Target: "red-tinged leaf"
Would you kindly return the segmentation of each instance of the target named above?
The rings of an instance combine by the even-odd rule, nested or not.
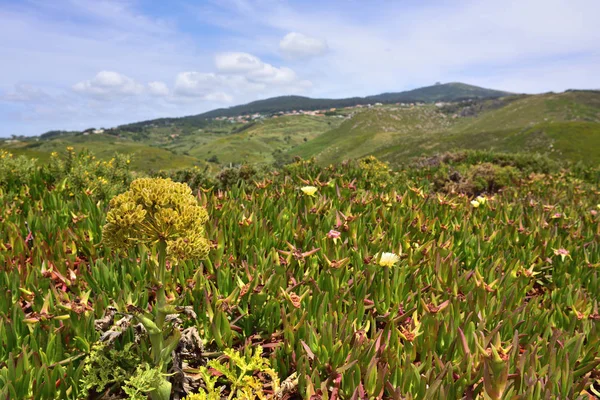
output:
[[[302,340],[300,340],[301,345],[302,345],[306,352],[310,360],[314,360],[315,356],[314,354],[308,345]]]
[[[459,326],[458,330],[462,346],[464,351],[466,355],[470,355],[470,350],[465,336],[464,333],[460,327]]]
[[[303,258],[314,254],[320,250],[320,248],[315,248],[317,249],[313,249],[309,251],[302,253],[302,256]]]
[[[275,348],[281,345],[282,344],[281,340],[280,342],[276,342],[268,343],[262,345],[263,348]]]

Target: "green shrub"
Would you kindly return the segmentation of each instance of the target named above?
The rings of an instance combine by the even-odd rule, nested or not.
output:
[[[226,168],[220,171],[216,176],[216,180],[218,181],[220,188],[225,189],[237,186],[242,183],[251,183],[252,181],[261,180],[269,170],[267,167],[258,167],[248,164],[244,164],[238,167]]]
[[[50,186],[56,186],[71,197],[82,192],[96,199],[107,199],[125,190],[133,179],[133,175],[130,170],[130,160],[126,155],[118,154],[108,161],[100,161],[88,150],[77,153],[71,147],[67,147],[66,154],[62,155],[56,152],[52,153],[50,162],[43,170],[46,181]]]
[[[207,168],[203,169],[196,167],[192,168],[170,171],[162,171],[154,175],[157,177],[170,179],[176,182],[185,183],[194,191],[198,190],[200,188],[208,188],[214,186],[216,183],[215,179],[209,174]]]
[[[434,190],[449,193],[461,193],[471,195],[478,195],[484,193],[495,193],[515,183],[521,174],[517,169],[511,166],[500,166],[489,163],[482,163],[482,164],[462,166],[455,169],[448,166],[441,167],[437,172],[434,179]]]
[[[36,164],[35,160],[29,159],[24,156],[15,157],[12,153],[0,150],[0,191],[17,191],[24,185],[28,184],[32,175],[36,168]]]

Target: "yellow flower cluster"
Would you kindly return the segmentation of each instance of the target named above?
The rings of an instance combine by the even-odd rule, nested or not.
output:
[[[169,179],[151,178],[141,178],[132,182],[128,191],[113,198],[110,202],[110,209],[107,215],[107,222],[103,229],[103,237],[106,244],[117,249],[126,249],[141,244],[152,246],[162,243],[166,244],[167,258],[174,260],[197,259],[207,256],[209,249],[209,242],[204,236],[204,224],[208,218],[205,208],[199,206],[190,189],[186,184],[173,182]]]
[[[360,159],[358,162],[359,167],[368,178],[372,184],[384,186],[389,182],[391,177],[390,173],[390,169],[388,164],[379,160],[375,157],[371,155]]]

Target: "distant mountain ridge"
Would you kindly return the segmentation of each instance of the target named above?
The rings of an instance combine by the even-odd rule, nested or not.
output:
[[[413,103],[452,102],[470,99],[489,99],[502,97],[515,94],[509,92],[484,88],[457,82],[438,84],[406,91],[385,93],[364,97],[354,97],[338,99],[314,98],[293,95],[273,97],[227,108],[220,108],[196,115],[177,118],[164,118],[123,125],[118,128],[125,128],[156,123],[193,122],[219,117],[230,117],[258,113],[273,113],[281,111],[304,110],[313,110],[335,108],[381,103],[385,104],[402,102],[407,103]]]

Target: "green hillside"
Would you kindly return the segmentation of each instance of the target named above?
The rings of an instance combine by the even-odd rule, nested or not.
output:
[[[350,119],[341,124],[338,128],[325,133],[314,140],[299,146],[289,152],[289,156],[299,156],[304,158],[315,157],[320,161],[327,163],[340,161],[344,159],[360,157],[369,154],[376,154],[392,144],[411,143],[416,138],[420,140],[430,132],[438,132],[449,128],[450,124],[449,118],[432,106],[423,106],[410,109],[403,109],[392,107],[376,108],[360,112]]]
[[[462,107],[444,108],[426,106],[409,109],[384,108],[364,111],[356,114],[336,129],[328,132],[313,140],[290,151],[288,156],[314,157],[323,164],[371,154],[396,164],[411,157],[459,149],[486,149],[511,152],[529,151],[547,154],[555,158],[594,163],[600,162],[600,92],[588,91],[572,91],[559,94],[548,94],[491,100]],[[466,116],[460,116],[465,110],[469,111]],[[473,110],[477,110],[473,115],[469,115]]]
[[[59,137],[48,140],[32,140],[15,142],[1,145],[15,155],[23,155],[39,159],[44,162],[48,160],[52,152],[63,152],[67,146],[72,146],[76,152],[86,149],[91,150],[98,159],[105,160],[109,159],[117,152],[130,155],[132,168],[138,170],[154,170],[183,168],[204,163],[187,155],[176,155],[167,150],[131,140],[103,134],[85,136],[81,135]]]
[[[327,131],[334,128],[341,123],[341,118],[333,117],[317,117],[316,116],[289,116],[258,121],[241,127],[229,134],[220,134],[206,131],[200,134],[184,136],[165,147],[175,152],[188,154],[194,157],[205,160],[216,156],[219,163],[270,163],[275,161],[277,155],[318,136]]]

